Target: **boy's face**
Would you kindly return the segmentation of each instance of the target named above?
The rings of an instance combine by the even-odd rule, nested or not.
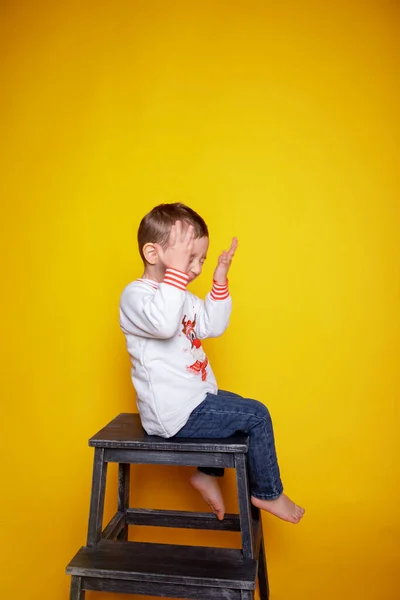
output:
[[[206,258],[209,245],[209,237],[202,237],[200,238],[195,238],[193,244],[191,259],[188,271],[189,277],[189,282],[193,281],[196,278],[201,274],[204,262]]]
[[[205,261],[209,245],[209,238],[205,236],[193,239],[193,245],[190,259],[190,263],[186,273],[189,275],[189,283],[199,276],[201,274],[204,262]],[[153,270],[151,272],[157,281],[162,281],[164,277],[167,266],[164,262],[157,250],[155,243],[146,243],[143,248],[143,254],[149,268]],[[145,265],[145,276],[150,274]]]
[[[200,238],[195,238],[193,242],[193,246],[191,255],[190,259],[190,263],[187,272],[189,276],[189,283],[200,275],[205,261],[209,245],[209,241],[208,237],[202,237]],[[159,271],[159,275],[162,281],[167,265],[163,263],[159,257],[154,259],[158,267]]]

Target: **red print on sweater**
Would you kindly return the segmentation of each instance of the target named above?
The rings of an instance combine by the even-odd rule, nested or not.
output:
[[[206,381],[207,374],[206,369],[208,362],[207,356],[202,348],[201,342],[197,336],[195,329],[196,321],[196,314],[193,321],[186,320],[186,314],[182,320],[183,327],[182,331],[191,343],[191,353],[195,361],[191,366],[187,366],[187,370],[197,375],[201,373],[202,381]]]

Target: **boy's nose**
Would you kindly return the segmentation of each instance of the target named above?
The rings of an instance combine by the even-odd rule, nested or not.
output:
[[[201,273],[202,267],[199,263],[192,266],[191,270],[195,275],[199,275]]]

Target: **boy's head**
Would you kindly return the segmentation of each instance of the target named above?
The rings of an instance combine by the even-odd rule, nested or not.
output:
[[[152,267],[160,269],[165,266],[159,264],[159,260],[155,244],[159,244],[163,249],[167,248],[170,234],[172,226],[179,220],[185,229],[191,224],[194,228],[194,234],[195,238],[193,250],[193,257],[189,270],[190,280],[192,280],[200,274],[206,255],[208,247],[208,239],[209,235],[207,226],[203,218],[199,215],[191,208],[181,203],[174,203],[170,204],[161,204],[152,209],[141,221],[138,232],[138,239],[139,251],[146,269]]]

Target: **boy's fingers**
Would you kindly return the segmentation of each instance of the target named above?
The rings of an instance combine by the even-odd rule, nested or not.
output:
[[[221,253],[221,257],[224,256],[225,256],[231,261],[238,246],[238,241],[236,237],[235,236],[232,240],[231,246],[229,250],[230,251],[225,250]]]
[[[175,241],[181,242],[182,240],[182,225],[180,221],[179,220],[175,222],[176,237]]]
[[[186,240],[185,238],[186,245],[188,252],[191,252],[194,244],[194,229],[191,225],[191,231],[188,231],[186,235]]]
[[[238,241],[236,237],[234,237],[231,244],[230,251],[234,251],[233,252],[237,249],[238,245]]]
[[[238,242],[237,238],[233,238],[232,241],[232,243],[230,249],[228,253],[229,258],[232,259],[238,246]]]
[[[177,237],[177,230],[176,225],[172,225],[169,238],[169,246],[172,247],[175,245]]]
[[[187,229],[186,234],[184,239],[184,243],[193,245],[194,235],[194,228],[191,224]]]

